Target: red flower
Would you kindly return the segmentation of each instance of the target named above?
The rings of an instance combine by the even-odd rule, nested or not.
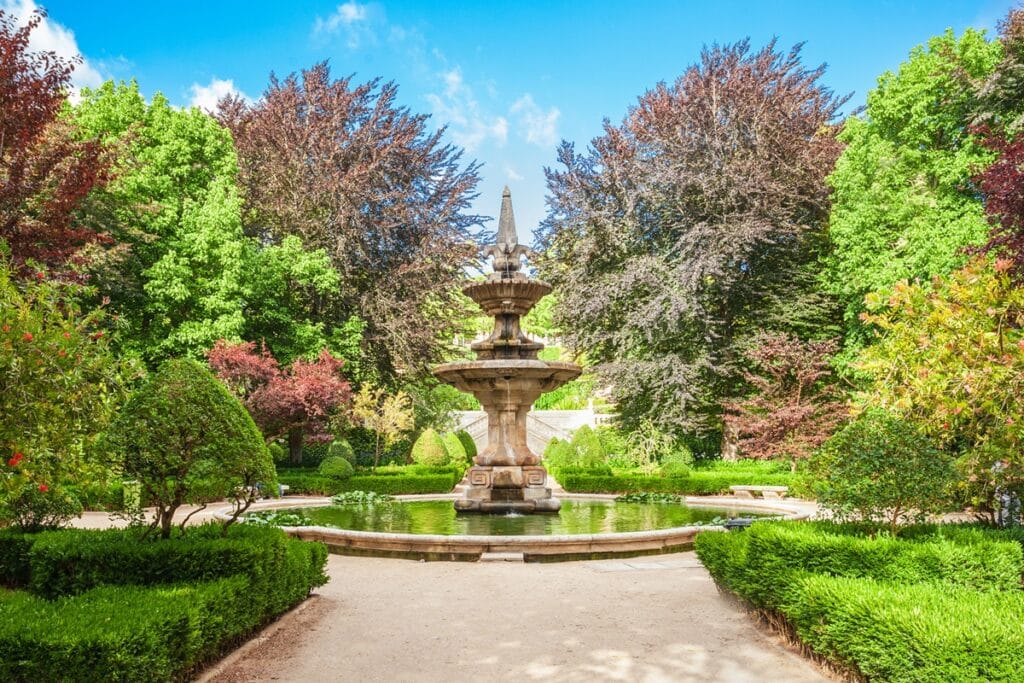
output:
[[[64,333],[63,331],[63,336],[65,339],[69,339],[71,338],[71,334],[69,332],[65,331]]]
[[[41,484],[37,487],[40,492],[44,492],[44,493],[48,491],[48,486],[45,484]]]
[[[37,280],[43,280],[45,276],[46,275],[42,272],[37,272],[36,275]]]
[[[4,324],[2,328],[2,331],[5,332],[5,333],[10,331],[10,325],[6,324]]]
[[[28,342],[32,341],[34,337],[33,337],[32,333],[26,331],[23,335],[23,340]]]
[[[7,462],[10,467],[14,467],[18,465],[23,458],[23,454],[20,452],[15,452],[13,456]]]
[[[64,357],[67,355],[65,351],[62,349],[58,351],[58,356],[63,357]]]
[[[91,335],[91,339],[96,340],[100,339],[104,336],[104,332],[100,331],[99,331],[97,332],[96,332]]]

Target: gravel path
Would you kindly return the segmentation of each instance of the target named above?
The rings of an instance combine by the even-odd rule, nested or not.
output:
[[[754,626],[748,615],[720,594],[692,552],[633,559],[548,564],[423,562],[330,555],[328,569],[332,579],[311,600],[270,627],[269,632],[206,673],[203,678],[221,683],[248,681],[659,681],[806,682],[830,680],[809,663]]]

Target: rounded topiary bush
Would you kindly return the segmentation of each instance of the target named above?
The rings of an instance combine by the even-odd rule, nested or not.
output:
[[[121,460],[122,473],[140,483],[144,499],[157,508],[157,523],[164,537],[170,537],[174,512],[183,504],[212,497],[232,496],[241,491],[255,492],[257,483],[276,491],[276,472],[262,435],[245,408],[206,367],[189,358],[165,361],[129,399],[107,433],[107,448]]]
[[[479,453],[475,442],[470,434],[465,430],[459,430],[455,432],[455,434],[461,443],[467,455],[467,459],[471,461]]]
[[[690,475],[693,458],[692,454],[687,447],[683,446],[671,451],[662,458],[659,469],[660,474],[665,477],[686,477]]]
[[[449,463],[463,465],[469,460],[464,446],[461,441],[455,433],[445,433],[442,438],[446,449],[449,455]]]
[[[323,460],[319,466],[318,471],[321,475],[335,479],[341,480],[350,478],[354,472],[353,466],[346,458],[339,456],[328,456]]]
[[[277,463],[284,461],[286,459],[287,453],[281,444],[275,442],[268,445],[268,450],[274,462]]]
[[[555,437],[550,440],[545,448],[542,458],[544,465],[549,468],[562,468],[573,464],[575,459],[575,450],[570,443],[559,438]]]
[[[597,468],[606,465],[606,453],[596,433],[588,426],[584,425],[576,430],[572,439],[572,445],[576,451],[574,464],[582,469]]]
[[[339,439],[330,444],[327,457],[332,458],[340,457],[354,465],[356,456],[353,448],[349,442],[345,439]]]
[[[414,443],[411,450],[411,459],[417,464],[431,466],[441,466],[449,463],[449,455],[441,436],[432,428],[425,429]]]

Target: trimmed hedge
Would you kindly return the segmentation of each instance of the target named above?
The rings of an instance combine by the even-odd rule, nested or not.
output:
[[[731,485],[790,485],[794,476],[788,473],[752,474],[741,472],[724,472],[695,470],[685,477],[672,477],[648,476],[637,474],[605,475],[594,475],[574,472],[567,470],[559,481],[568,492],[603,493],[656,492],[676,493],[682,495],[702,495],[729,494]]]
[[[241,575],[202,584],[149,588],[126,586],[97,588],[82,595],[50,601],[25,593],[13,593],[0,599],[0,679],[14,681],[167,681],[180,679],[203,660],[218,652],[222,644],[247,632],[262,622],[262,609],[248,597],[249,579]]]
[[[1021,657],[1024,647],[1024,598],[1023,592],[983,592],[935,584],[893,585],[873,580],[810,576],[801,581],[798,599],[786,606],[785,611],[801,639],[819,654],[855,667],[869,680],[915,683],[942,681],[946,683],[1022,680]]]
[[[17,574],[13,582],[29,590],[0,593],[0,680],[164,681],[184,678],[197,664],[306,597],[311,588],[325,583],[326,546],[288,538],[278,528],[234,526],[223,539],[220,524],[191,528],[187,534],[167,540],[140,540],[137,530],[64,530],[31,535],[2,532],[0,542],[5,572],[13,567]]]
[[[942,581],[979,590],[1011,590],[1019,587],[1024,564],[1021,545],[1000,540],[976,539],[969,543],[940,539],[909,542],[886,536],[871,538],[825,532],[826,524],[820,523],[814,525],[772,522],[759,522],[735,539],[699,539],[697,543],[698,555],[703,559],[702,545],[728,544],[731,565],[715,556],[710,561],[729,573],[728,586],[758,607],[776,608],[787,599],[788,591],[796,582],[795,574],[799,572],[880,580],[908,584],[932,581]]]
[[[907,538],[868,535],[874,526],[823,522],[757,522],[744,532],[707,532],[696,537],[696,552],[718,584],[733,591],[754,606],[780,614],[791,623],[803,641],[819,654],[857,670],[869,680],[928,681],[1022,680],[1013,666],[1024,643],[1024,594],[1020,591],[1024,554],[1018,536],[971,526],[924,525],[907,529]]]
[[[13,588],[27,585],[31,575],[30,558],[31,549],[37,535],[18,531],[11,529],[0,530],[0,585]]]
[[[280,483],[290,486],[289,494],[334,495],[341,492],[358,490],[395,495],[412,494],[448,493],[462,477],[449,473],[414,475],[361,475],[357,474],[346,480],[337,480],[313,474],[294,474],[284,471],[279,476]]]

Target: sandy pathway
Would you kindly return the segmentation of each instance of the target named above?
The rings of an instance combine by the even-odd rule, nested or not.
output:
[[[728,681],[782,681],[795,683],[828,680],[810,664],[752,625],[748,616],[721,595],[692,552],[635,559],[545,564],[419,562],[331,555],[328,568],[332,579],[304,608],[283,618],[274,634],[232,663],[210,671],[218,683],[246,681]]]

